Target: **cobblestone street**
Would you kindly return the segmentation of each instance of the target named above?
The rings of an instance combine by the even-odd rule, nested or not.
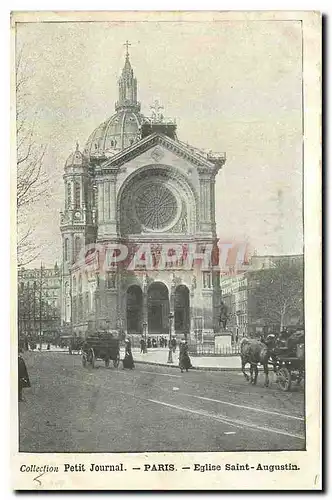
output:
[[[43,352],[24,353],[32,387],[23,391],[25,402],[19,403],[20,427],[20,452],[132,452],[155,451],[212,451],[251,450],[297,450],[305,448],[304,419],[304,395],[303,386],[286,393],[279,390],[274,381],[268,389],[263,387],[264,376],[259,376],[257,387],[248,385],[239,371],[226,372],[192,371],[183,374],[174,368],[139,364],[131,371],[122,370],[122,362],[119,368],[105,368],[102,362],[98,362],[95,369],[82,367],[80,356],[61,352]]]

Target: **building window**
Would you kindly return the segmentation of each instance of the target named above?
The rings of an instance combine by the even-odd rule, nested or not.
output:
[[[73,295],[76,295],[76,277],[74,276],[72,280]]]
[[[67,204],[67,208],[69,208],[70,209],[72,201],[72,193],[71,184],[69,181],[67,184],[67,198],[66,196]]]
[[[75,208],[80,208],[81,202],[81,198],[80,194],[81,194],[80,188],[80,184],[81,183],[77,182],[75,184]]]
[[[211,278],[211,273],[209,272],[203,272],[203,288],[211,288],[212,281]]]

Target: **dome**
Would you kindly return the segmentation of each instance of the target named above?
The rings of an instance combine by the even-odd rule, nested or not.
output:
[[[84,148],[84,155],[88,157],[88,158],[93,157],[110,156],[125,148],[129,147],[140,139],[140,129],[145,117],[136,109],[132,109],[128,106],[121,109],[107,120],[97,127],[90,136]]]
[[[85,156],[80,152],[78,148],[78,144],[77,143],[76,150],[72,153],[71,153],[66,161],[65,166],[65,168],[70,167],[78,167],[86,165],[87,161]]]

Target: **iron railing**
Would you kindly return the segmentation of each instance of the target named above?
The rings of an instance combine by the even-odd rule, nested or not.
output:
[[[189,346],[189,351],[190,355],[195,356],[238,356],[240,353],[240,346],[237,344],[233,344],[230,346],[219,346],[209,345],[193,344]]]

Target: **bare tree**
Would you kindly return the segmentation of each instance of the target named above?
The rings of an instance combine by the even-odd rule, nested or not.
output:
[[[303,320],[304,275],[303,274],[303,263],[291,263],[281,259],[275,262],[274,267],[255,272],[253,277],[256,283],[253,289],[257,315],[263,319],[266,324],[277,324],[281,330],[284,326],[291,316],[297,317],[300,321]]]
[[[27,63],[24,59],[24,52],[22,48],[17,54],[16,67],[16,118],[17,174],[17,213],[18,235],[17,249],[19,266],[25,265],[32,261],[39,255],[40,251],[34,242],[33,238],[34,228],[29,221],[29,213],[37,201],[46,194],[48,178],[43,168],[43,163],[46,147],[36,143],[34,139],[35,116],[29,104],[29,75]]]

